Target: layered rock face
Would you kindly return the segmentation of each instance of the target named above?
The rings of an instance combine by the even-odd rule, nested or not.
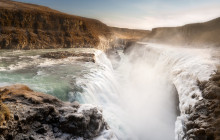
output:
[[[207,48],[207,45],[215,46],[219,47],[220,45],[220,36],[219,38],[220,30],[220,18],[217,18],[213,20],[207,22],[201,23],[190,24],[178,27],[167,27],[155,28],[148,34],[144,40],[147,41],[154,42],[165,43],[175,45],[190,45],[202,47],[200,46],[206,46]]]
[[[0,49],[37,49],[60,48],[85,47],[97,47],[100,42],[100,36],[104,38],[110,38],[111,32],[108,26],[97,20],[80,17],[59,12],[49,8],[42,6],[11,1],[1,0],[0,3]]]
[[[99,135],[102,131],[108,127],[104,120],[103,121],[102,112],[99,108],[89,105],[80,105],[76,102],[72,103],[65,103],[61,101],[55,97],[46,94],[35,92],[30,89],[24,85],[12,85],[14,86],[1,87],[0,90],[1,101],[0,104],[0,140],[9,139],[13,139],[20,140],[27,139],[31,140],[50,139],[74,139],[80,137],[84,139],[91,139]]]
[[[186,130],[185,134],[187,139],[196,140],[219,140],[220,138],[220,72],[217,72],[216,74],[212,76],[212,78],[208,81],[199,82],[199,86],[202,92],[202,94],[204,99],[200,100],[195,106],[190,113],[189,122],[186,123]]]
[[[97,20],[66,14],[49,8],[44,6],[4,0],[0,0],[0,49],[40,49],[63,48],[71,48],[84,47],[88,48],[90,47],[99,49],[104,50],[114,47],[121,47],[129,41],[136,41],[141,39],[145,37],[151,31],[143,30],[139,30],[123,28],[110,27],[101,22]]]

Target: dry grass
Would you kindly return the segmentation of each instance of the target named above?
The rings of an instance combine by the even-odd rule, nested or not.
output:
[[[3,104],[1,100],[0,101],[0,126],[4,126],[5,124],[9,119],[10,115],[10,111],[8,107],[4,104]]]

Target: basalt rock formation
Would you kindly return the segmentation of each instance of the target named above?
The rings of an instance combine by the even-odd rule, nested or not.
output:
[[[219,38],[220,30],[220,17],[210,21],[202,23],[198,23],[190,24],[178,27],[167,27],[155,28],[148,34],[144,40],[147,41],[161,43],[165,43],[173,45],[190,45],[197,46],[202,47],[200,46],[205,46],[209,45],[219,47],[220,45],[220,36]]]
[[[21,140],[28,139],[26,140],[55,139],[61,139],[66,140],[75,139],[80,137],[84,139],[91,139],[99,135],[104,130],[108,128],[102,116],[102,112],[99,108],[89,105],[80,105],[76,102],[70,103],[61,101],[55,97],[43,93],[35,92],[30,89],[24,85],[12,85],[14,86],[1,87],[0,90],[0,140],[7,140],[12,139]]]

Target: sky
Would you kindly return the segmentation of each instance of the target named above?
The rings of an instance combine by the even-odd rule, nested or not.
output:
[[[165,27],[179,26],[190,23],[200,22],[204,22],[215,18],[220,17],[220,0],[15,0],[18,1],[36,4],[47,6],[54,9],[70,14],[91,18],[94,18],[99,20],[110,26],[129,28],[138,29],[143,29],[150,30],[156,27]]]

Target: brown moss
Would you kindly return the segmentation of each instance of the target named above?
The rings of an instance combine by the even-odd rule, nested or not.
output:
[[[0,126],[5,125],[5,121],[6,123],[9,119],[10,115],[10,111],[8,107],[6,107],[8,106],[1,102],[3,101],[0,101],[0,102]]]
[[[53,102],[53,103],[58,105],[58,107],[61,103],[57,98],[50,95],[37,92],[35,92],[28,87],[24,85],[16,84],[17,85],[8,86],[0,88],[0,98],[2,101],[3,102],[9,102],[13,101],[22,100],[24,104],[25,103],[29,103],[36,104],[44,103],[44,99],[47,99],[49,101]]]

